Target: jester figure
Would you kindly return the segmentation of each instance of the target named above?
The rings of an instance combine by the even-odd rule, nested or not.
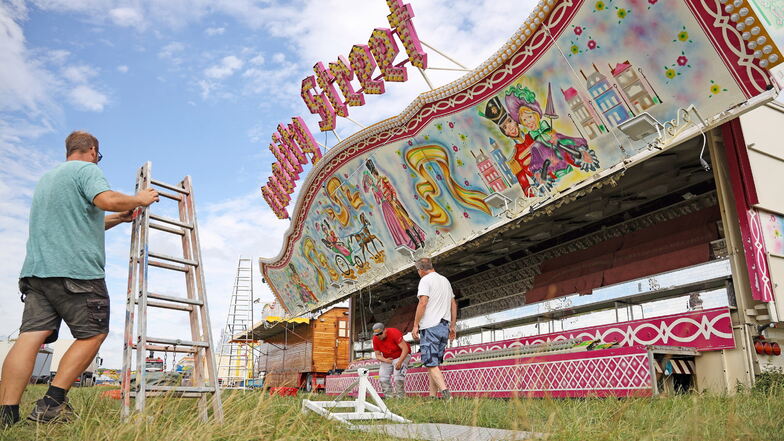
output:
[[[405,245],[412,249],[417,249],[424,246],[425,233],[412,219],[400,201],[395,189],[387,177],[380,174],[372,160],[367,160],[366,165],[368,170],[363,177],[363,191],[372,192],[376,203],[380,205],[383,218],[389,232],[397,246]]]

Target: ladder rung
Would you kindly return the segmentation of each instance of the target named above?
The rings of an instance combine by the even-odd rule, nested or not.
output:
[[[157,180],[151,179],[151,184],[164,188],[181,193],[182,194],[188,194],[188,191],[181,187],[171,185]]]
[[[162,191],[163,190],[157,190],[157,191],[159,195],[173,200],[180,201],[182,200],[182,197],[178,195]]]
[[[178,220],[162,216],[155,215],[150,213],[150,219],[155,220],[184,228],[192,229],[193,225],[182,222]]]
[[[192,341],[176,339],[171,339],[155,337],[147,337],[146,340],[149,343],[155,343],[174,346],[180,346],[203,347],[209,347],[209,344],[207,342],[199,341]]]
[[[185,230],[178,228],[173,228],[151,222],[149,225],[150,227],[151,228],[170,233],[174,234],[181,235],[181,236],[185,234]]]
[[[172,265],[170,264],[150,260],[149,262],[148,260],[148,265],[161,268],[178,271],[183,272],[188,272],[190,268],[185,266]]]
[[[156,293],[148,292],[146,297],[160,300],[164,300],[172,302],[189,304],[193,305],[197,305],[202,306],[203,302],[199,300],[170,296],[168,296]]]
[[[178,347],[174,348],[173,346],[168,346],[150,345],[145,345],[145,350],[148,351],[171,352],[184,353],[197,353],[198,349],[190,347]],[[132,348],[134,349],[138,349],[138,345],[133,343]]]
[[[202,398],[204,394],[200,393],[183,393],[175,395],[178,397],[183,398]],[[173,395],[169,392],[148,392],[144,395],[147,397],[157,397],[169,396]],[[137,392],[131,392],[131,398],[136,398]]]
[[[198,262],[191,260],[167,255],[153,252],[148,252],[149,257],[180,263],[185,265],[198,266]]]
[[[215,392],[215,387],[211,387],[209,386],[205,387],[189,386],[171,386],[153,385],[149,385],[145,387],[148,391],[157,392],[172,392],[195,393],[206,393]]]
[[[163,302],[149,301],[148,299],[147,304],[148,307],[155,307],[168,309],[184,311],[189,311],[187,312],[193,311],[193,306],[187,305],[182,305]]]

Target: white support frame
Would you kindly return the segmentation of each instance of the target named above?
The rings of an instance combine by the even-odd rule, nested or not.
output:
[[[341,397],[347,394],[358,384],[358,394],[356,400],[350,401],[312,401],[306,399],[302,401],[302,412],[305,413],[309,410],[330,419],[352,426],[351,420],[381,420],[388,419],[400,423],[410,423],[412,422],[390,411],[370,382],[367,369],[361,368],[358,371],[358,380],[354,382],[342,393]],[[354,408],[353,412],[331,412],[336,408]],[[375,405],[367,400],[368,393]]]

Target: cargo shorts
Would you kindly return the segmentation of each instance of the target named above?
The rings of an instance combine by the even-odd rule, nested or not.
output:
[[[54,331],[44,342],[51,343],[57,340],[61,323],[65,321],[75,339],[84,339],[108,333],[109,329],[110,300],[104,279],[82,280],[58,277],[48,278],[27,277],[19,279],[19,289],[22,294],[22,300],[25,304],[20,332],[43,331],[50,330]]]

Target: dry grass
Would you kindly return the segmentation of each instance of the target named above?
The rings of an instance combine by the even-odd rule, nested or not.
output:
[[[448,402],[413,398],[388,401],[390,408],[397,413],[416,422],[438,422],[543,432],[551,440],[770,440],[784,439],[781,420],[784,413],[784,388],[766,392],[748,392],[732,396],[706,395],[684,395],[664,398],[533,400],[455,399]],[[100,397],[101,387],[74,389],[69,395],[80,418],[69,424],[43,425],[23,422],[0,434],[1,440],[80,440],[89,441],[116,440],[342,440],[388,440],[386,436],[356,432],[312,414],[304,415],[300,412],[301,397],[272,397],[259,391],[225,393],[226,424],[218,425],[201,422],[195,413],[195,402],[183,399],[151,399],[148,412],[134,423],[120,423],[118,401]],[[33,403],[45,390],[42,385],[28,388],[22,404],[22,412],[26,415]]]

